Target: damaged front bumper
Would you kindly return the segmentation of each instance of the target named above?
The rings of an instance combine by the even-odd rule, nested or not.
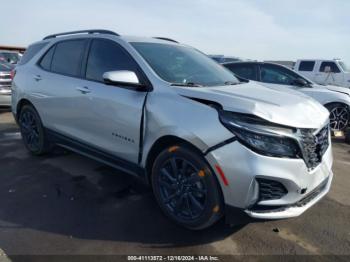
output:
[[[247,148],[238,141],[236,141],[225,145],[207,154],[206,158],[212,167],[220,166],[226,178],[226,184],[221,178],[222,174],[217,173],[218,180],[221,186],[226,206],[225,214],[227,222],[231,224],[238,224],[246,221],[250,218],[263,219],[281,219],[295,217],[300,215],[320,200],[329,192],[333,177],[331,169],[333,161],[331,143],[322,158],[322,162],[312,170],[308,169],[305,163],[302,159],[295,159],[264,156],[256,153]],[[276,182],[276,184],[272,184],[270,195],[267,196],[262,194],[263,189],[261,184],[259,184],[259,179]]]

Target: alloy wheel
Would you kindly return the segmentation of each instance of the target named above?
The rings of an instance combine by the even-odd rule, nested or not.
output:
[[[349,122],[349,117],[350,117],[348,109],[345,107],[338,106],[333,108],[332,108],[330,112],[330,125],[333,131],[334,130],[343,130],[348,126]]]
[[[202,178],[204,175],[204,171],[198,169],[188,161],[182,158],[176,157],[172,157],[162,165],[158,179],[161,199],[166,207],[172,215],[182,220],[194,220],[201,216],[206,207],[207,195],[207,191],[206,186]]]
[[[26,111],[21,114],[21,116],[19,120],[21,128],[23,139],[24,139],[26,144],[30,149],[31,150],[35,151],[39,149],[40,147],[40,137],[38,124],[36,119],[33,113],[29,111]]]

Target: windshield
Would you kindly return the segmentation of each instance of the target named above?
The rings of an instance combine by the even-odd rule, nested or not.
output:
[[[349,72],[350,70],[349,68],[344,62],[340,61],[339,60],[339,64],[345,72]]]
[[[13,64],[17,64],[20,58],[20,57],[17,53],[7,52],[0,52],[0,62],[4,62]]]
[[[231,84],[235,84],[239,83],[238,79],[228,70],[211,59],[202,53],[192,48],[177,45],[153,43],[141,43],[137,42],[131,44],[149,64],[152,68],[162,79],[175,85],[210,86],[214,86]]]

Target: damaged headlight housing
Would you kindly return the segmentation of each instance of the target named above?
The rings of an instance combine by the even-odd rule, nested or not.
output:
[[[278,157],[297,158],[301,158],[300,148],[297,143],[296,140],[288,136],[294,134],[297,130],[292,128],[274,124],[252,115],[234,113],[225,111],[220,111],[220,120],[224,126],[236,135],[238,140],[244,145],[256,152],[263,155]]]

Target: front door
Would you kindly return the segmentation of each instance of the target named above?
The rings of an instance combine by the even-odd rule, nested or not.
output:
[[[121,86],[106,85],[103,80],[103,74],[108,71],[125,70],[129,70],[135,72],[141,80],[142,78],[139,68],[136,63],[126,50],[116,43],[110,40],[102,39],[94,39],[91,43],[88,57],[86,61],[85,78],[81,83],[80,87],[84,98],[79,105],[80,125],[81,131],[84,135],[87,142],[91,145],[119,157],[132,162],[137,163],[139,150],[141,121],[146,92],[141,92],[134,89]]]
[[[332,61],[325,61],[321,63],[319,68],[315,75],[315,82],[318,83],[326,85],[342,85],[344,80],[344,75],[341,71],[336,63]]]

